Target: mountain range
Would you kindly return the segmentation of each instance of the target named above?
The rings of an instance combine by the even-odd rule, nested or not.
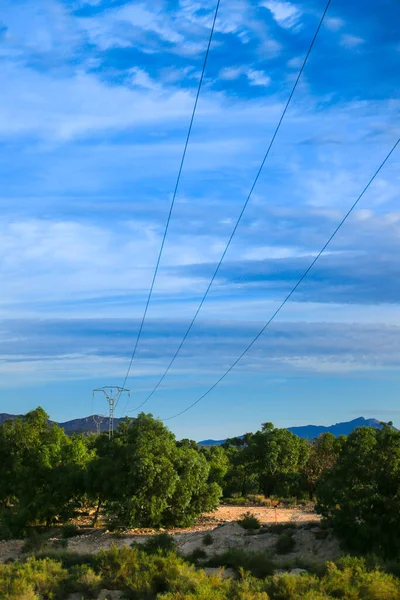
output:
[[[370,418],[366,420],[363,416],[347,422],[343,422],[328,426],[324,426],[310,425],[294,427],[290,427],[287,429],[299,437],[307,439],[314,439],[323,433],[329,432],[336,436],[344,435],[348,435],[355,429],[359,427],[367,426],[375,428],[381,428],[382,424],[378,420]],[[211,439],[200,441],[199,444],[204,446],[219,445],[223,444],[226,440],[212,440]]]
[[[336,436],[347,435],[358,427],[367,426],[375,428],[381,428],[381,423],[375,419],[365,419],[363,416],[358,418],[347,422],[338,423],[327,427],[323,426],[310,425],[295,427],[290,427],[287,429],[301,438],[312,439],[318,437],[321,433],[330,432]],[[108,431],[108,418],[97,416],[99,415],[92,415],[87,417],[63,422],[57,424],[64,429],[67,434],[80,433],[95,433],[97,430],[97,422],[101,421],[99,426],[101,432]],[[215,440],[209,439],[198,442],[199,444],[204,446],[219,445],[223,444],[226,440]],[[13,419],[18,416],[5,413],[0,413],[0,425],[9,419]],[[125,420],[124,418],[114,418],[114,428],[117,429],[119,423]]]

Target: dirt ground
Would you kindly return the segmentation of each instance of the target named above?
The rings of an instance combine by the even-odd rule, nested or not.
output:
[[[215,519],[216,523],[237,521],[245,512],[249,512],[260,520],[262,524],[284,523],[291,522],[299,524],[309,522],[314,522],[318,523],[321,517],[315,513],[313,509],[309,508],[291,508],[293,509],[283,508],[251,507],[229,506],[221,506],[214,512],[203,515],[207,519]]]
[[[329,535],[324,540],[318,539],[319,517],[311,510],[296,508],[236,507],[221,506],[217,511],[202,517],[196,525],[190,528],[169,530],[175,539],[181,554],[187,555],[200,546],[209,556],[221,553],[230,548],[244,548],[250,550],[273,550],[279,535],[271,532],[249,533],[236,523],[245,512],[249,512],[259,518],[262,524],[291,523],[296,527],[295,534],[296,544],[294,552],[284,558],[289,559],[298,557],[321,561],[335,559],[339,553],[339,548],[335,539]],[[139,529],[127,531],[117,535],[103,529],[88,529],[81,535],[68,540],[68,550],[72,552],[95,554],[101,549],[108,549],[113,545],[120,546],[143,543],[150,536],[161,531]],[[0,541],[0,563],[22,556],[23,540]],[[211,532],[213,544],[207,547],[202,543],[205,532]],[[46,548],[50,549],[59,536],[55,533],[54,537],[49,540]],[[306,530],[301,527],[307,523],[311,525]]]

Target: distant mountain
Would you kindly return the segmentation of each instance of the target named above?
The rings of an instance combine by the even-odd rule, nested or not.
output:
[[[103,432],[108,431],[108,417],[103,418],[97,415],[93,415],[88,417],[73,420],[60,423],[55,423],[64,429],[67,434],[80,433],[95,433],[97,430],[96,422],[100,419],[102,419],[100,426],[100,431]],[[16,418],[20,415],[13,415],[5,413],[0,413],[0,424],[3,424],[7,420]],[[125,418],[114,418],[114,429],[117,429],[119,423],[125,420]],[[56,422],[48,421],[52,424]]]
[[[360,417],[351,421],[339,423],[327,427],[311,425],[288,428],[291,432],[302,438],[312,439],[316,438],[323,433],[329,432],[336,436],[345,435],[349,435],[354,429],[367,426],[374,428],[381,428],[381,425],[379,421],[375,419],[365,419],[364,417]]]
[[[375,419],[365,419],[364,417],[360,417],[351,421],[339,423],[327,427],[323,426],[310,425],[295,427],[289,427],[288,430],[300,437],[306,439],[314,439],[323,433],[329,432],[336,436],[344,435],[348,435],[355,429],[359,427],[364,427],[366,426],[374,428],[381,428],[381,425],[379,421]],[[200,441],[199,444],[204,446],[219,445],[223,444],[226,440],[209,440]]]

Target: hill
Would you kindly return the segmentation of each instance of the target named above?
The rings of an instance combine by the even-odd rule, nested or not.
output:
[[[363,416],[347,422],[338,423],[330,426],[323,426],[311,425],[295,427],[290,427],[287,429],[301,438],[310,439],[314,439],[323,433],[329,432],[337,437],[341,435],[348,435],[355,429],[359,427],[367,426],[375,428],[380,428],[381,426],[379,421],[375,419],[365,419]],[[213,440],[209,439],[198,442],[201,445],[207,446],[214,445],[222,445],[227,440]]]
[[[103,417],[97,415],[92,415],[87,417],[59,423],[50,420],[51,423],[55,423],[64,429],[67,434],[80,433],[95,433],[97,430],[96,422]],[[20,415],[14,415],[6,413],[0,413],[0,424],[3,424],[7,420],[16,418]],[[100,424],[100,431],[103,432],[108,431],[108,418],[104,417]],[[114,429],[117,429],[119,423],[125,420],[125,418],[114,418]]]

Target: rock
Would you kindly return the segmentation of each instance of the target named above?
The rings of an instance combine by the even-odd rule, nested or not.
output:
[[[114,590],[108,590],[105,589],[101,590],[97,600],[119,600],[123,598],[123,592]]]
[[[218,568],[206,567],[208,568],[204,568],[204,572],[209,576],[216,576],[221,578],[222,579],[226,579],[233,578],[235,577],[235,573],[233,569],[229,568],[223,569],[225,568]]]
[[[276,575],[288,575],[295,576],[300,575],[308,572],[304,569],[300,568],[295,568],[287,570],[281,569],[277,569],[275,572]]]

